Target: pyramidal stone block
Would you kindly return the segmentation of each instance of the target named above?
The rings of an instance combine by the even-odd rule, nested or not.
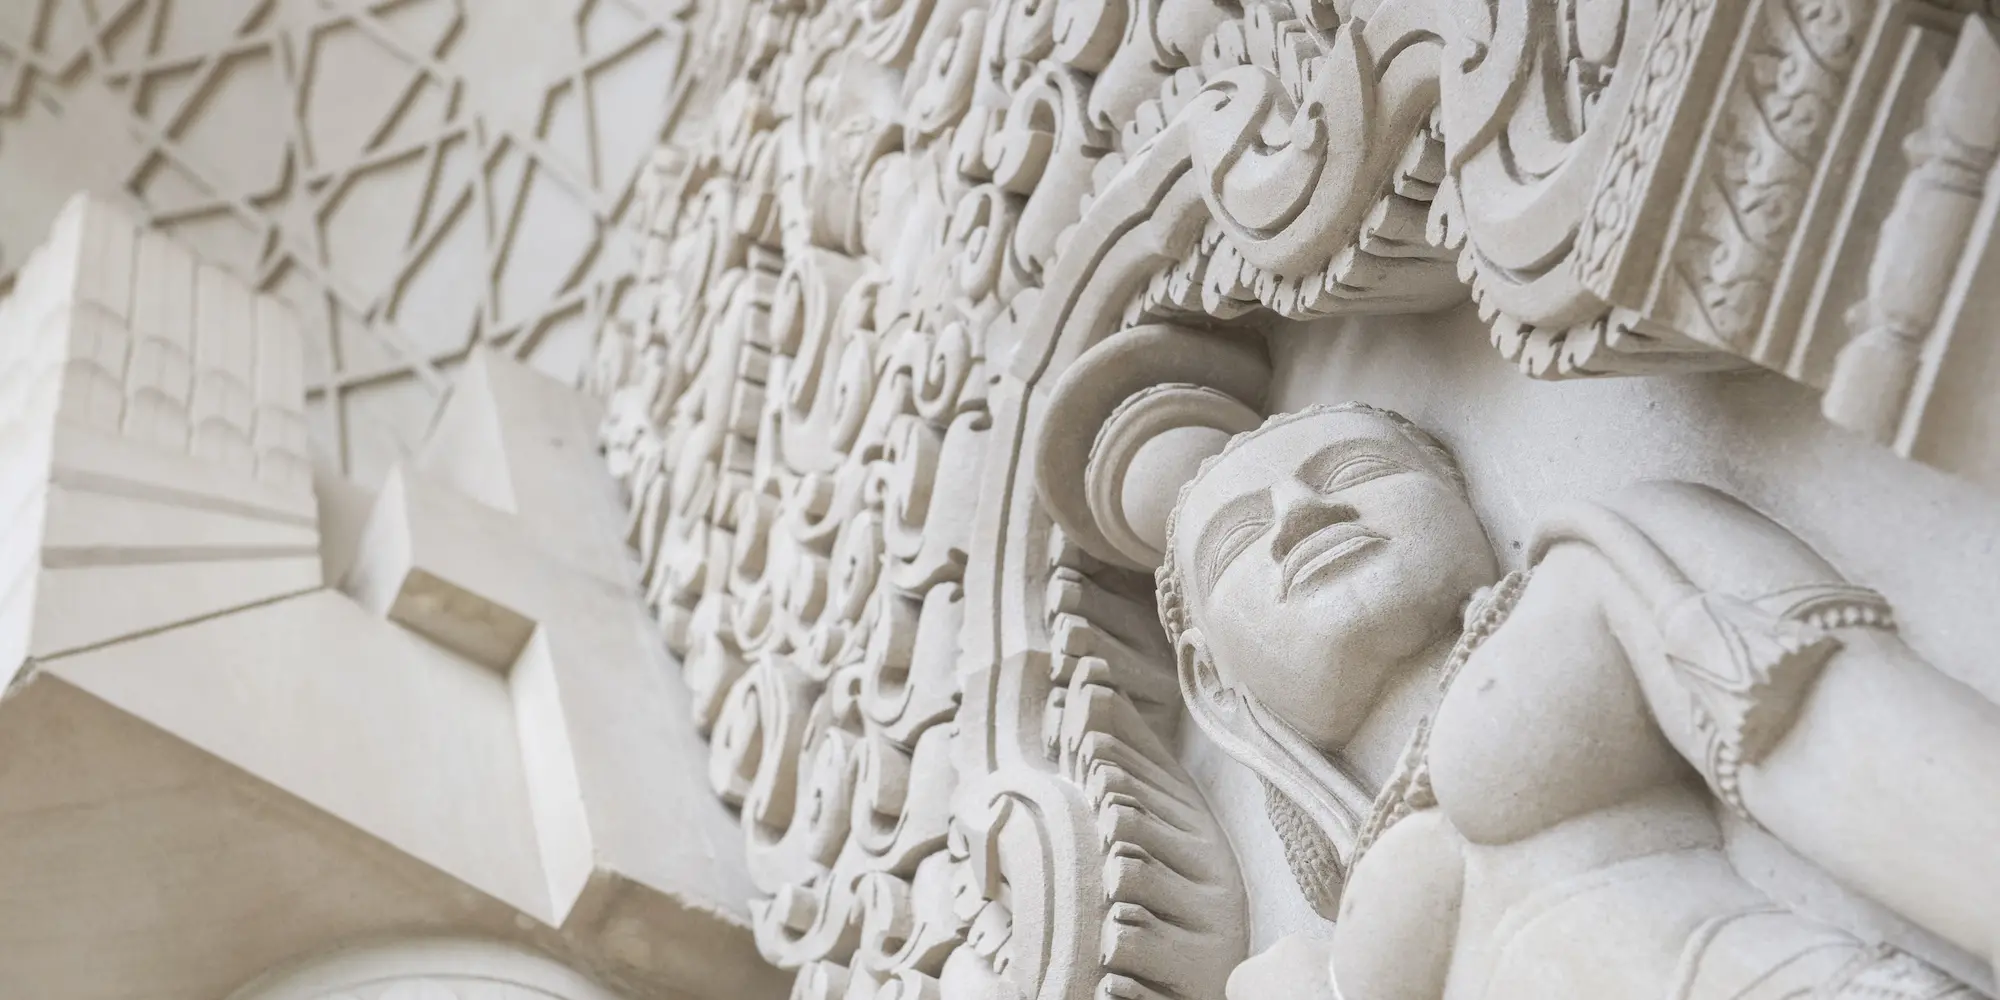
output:
[[[495,545],[509,534],[512,518],[403,467],[392,470],[379,494],[344,586],[365,609],[393,620],[481,664],[504,671],[516,660],[535,629],[535,622],[503,597],[488,596],[519,588],[518,571],[504,548]]]
[[[595,403],[509,359],[475,355],[425,449],[373,493],[312,466],[305,452],[300,334],[287,310],[98,203],[75,200],[0,312],[0,618],[0,996],[125,1000],[432,995],[438,982],[562,1000],[778,998],[788,978],[760,958],[743,901],[750,887],[737,821],[702,786],[706,756],[622,548],[614,485],[594,456]]]

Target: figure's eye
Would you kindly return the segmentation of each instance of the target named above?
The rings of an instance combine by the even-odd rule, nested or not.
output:
[[[1201,534],[1194,553],[1195,565],[1194,575],[1203,595],[1211,590],[1216,580],[1230,564],[1274,524],[1275,515],[1271,495],[1267,488],[1237,498],[1217,511]]]
[[[1404,465],[1376,456],[1365,455],[1348,459],[1333,469],[1320,485],[1320,491],[1330,493],[1342,491],[1387,476],[1406,471]]]
[[[1269,518],[1239,520],[1228,527],[1216,545],[1214,573],[1218,575],[1272,525]]]

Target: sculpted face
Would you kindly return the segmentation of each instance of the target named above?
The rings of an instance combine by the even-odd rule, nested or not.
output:
[[[1462,606],[1472,592],[1496,579],[1496,564],[1482,527],[1443,462],[1388,416],[1364,411],[1335,411],[1308,416],[1259,431],[1219,459],[1191,488],[1180,512],[1173,558],[1184,588],[1190,616],[1224,684],[1240,688],[1323,750],[1338,750],[1366,718],[1392,673],[1438,640],[1456,633]]]

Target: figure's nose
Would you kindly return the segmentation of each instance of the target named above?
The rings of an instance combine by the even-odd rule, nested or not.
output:
[[[1279,490],[1275,498],[1280,510],[1278,528],[1274,536],[1272,548],[1274,558],[1282,561],[1298,543],[1330,525],[1357,519],[1359,513],[1350,505],[1331,500],[1315,491],[1301,487]]]

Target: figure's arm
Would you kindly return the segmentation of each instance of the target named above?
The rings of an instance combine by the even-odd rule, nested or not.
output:
[[[1865,628],[1838,628],[1830,632],[1837,643],[1787,731],[1758,762],[1744,764],[1737,779],[1745,813],[1844,883],[1993,964],[2000,949],[2000,707],[1925,662],[1892,632]]]
[[[1457,934],[1464,873],[1463,841],[1440,810],[1429,808],[1400,821],[1381,836],[1349,877],[1331,940],[1303,934],[1291,935],[1236,967],[1225,990],[1228,1000],[1441,1000]]]
[[[1329,977],[1330,942],[1323,938],[1300,933],[1287,936],[1238,965],[1229,976],[1225,989],[1225,1000],[1342,1000]]]
[[[1390,827],[1374,844],[1349,877],[1332,939],[1331,968],[1339,996],[1358,1000],[1441,1000],[1458,932],[1464,880],[1464,841],[1441,810],[1434,808],[1418,812]]]
[[[1886,625],[1886,617],[1835,599],[1830,614],[1781,613],[1772,601],[1737,601],[1708,594],[1665,603],[1630,586],[1630,576],[1602,562],[1603,574],[1589,590],[1602,603],[1662,731],[1729,808],[1757,823],[1844,884],[1992,964],[2000,946],[2000,707],[1923,660]]]

